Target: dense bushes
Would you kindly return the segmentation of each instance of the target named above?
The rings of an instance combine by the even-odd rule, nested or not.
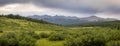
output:
[[[36,41],[37,40],[26,33],[21,32],[17,33],[19,32],[7,32],[9,33],[5,33],[0,36],[0,46],[34,46],[34,45]]]
[[[106,46],[120,46],[120,41],[111,41],[107,43]]]
[[[65,46],[110,46],[108,45],[112,46],[116,45],[114,46],[120,46],[120,43],[117,41],[120,41],[120,35],[119,37],[120,33],[118,30],[112,30],[108,28],[106,29],[104,28],[100,29],[102,28],[96,29],[98,28],[94,29],[86,29],[79,31],[75,31],[77,32],[73,31],[75,32],[73,36],[72,34],[71,37],[67,38],[65,43],[64,44]],[[105,30],[102,30],[103,29]],[[111,43],[111,41],[112,41],[112,42]],[[106,44],[107,42],[107,45]],[[113,44],[112,45],[112,43],[113,43]]]
[[[42,32],[38,35],[40,35],[40,38],[48,38],[49,36],[49,34]]]
[[[81,28],[80,30],[72,31],[54,31],[49,34],[49,33],[44,32],[40,32],[40,34],[37,34],[33,31],[28,31],[14,32],[10,32],[6,33],[6,31],[4,34],[4,31],[0,38],[0,46],[34,46],[34,44],[37,38],[38,39],[43,38],[47,38],[47,40],[54,41],[65,41],[64,46],[120,46],[120,35],[119,37],[120,33],[119,30],[113,30],[109,28],[100,28],[96,27],[98,28]]]
[[[29,31],[26,33],[36,39],[40,39],[41,37],[33,31]]]
[[[66,39],[65,38],[64,34],[63,34],[59,32],[55,33],[57,32],[52,33],[49,37],[49,40],[54,41],[58,41]]]
[[[87,35],[83,35],[83,36],[75,38],[71,38],[67,39],[67,43],[66,41],[65,46],[104,46],[106,41],[100,38],[94,38],[93,36]]]

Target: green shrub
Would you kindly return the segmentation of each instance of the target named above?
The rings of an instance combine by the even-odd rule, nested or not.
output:
[[[3,33],[2,29],[1,31],[0,29],[0,33]]]
[[[58,41],[66,39],[65,38],[63,34],[59,33],[55,33],[51,34],[51,36],[49,38],[49,40],[54,41]]]
[[[17,33],[19,32],[7,32],[9,33],[5,33],[1,35],[0,40],[0,46],[34,46],[34,45],[36,41],[36,39],[35,39],[31,36],[26,33],[21,32]]]
[[[41,38],[38,34],[35,34],[31,36],[36,39],[40,39]]]
[[[91,36],[93,35],[83,35],[83,36],[75,38],[71,37],[72,38],[67,39],[64,45],[67,46],[104,46],[105,44],[105,40],[101,38],[97,37],[99,38],[95,37]]]
[[[120,32],[119,31],[116,31],[112,32],[108,35],[110,35],[110,40],[120,40]]]
[[[54,30],[57,31],[64,31],[62,30]]]
[[[28,35],[31,35],[33,38],[40,39],[40,36],[33,31],[28,31]]]
[[[106,42],[106,46],[120,46],[120,41],[111,41],[107,43]]]
[[[49,36],[49,34],[43,32],[39,34],[40,36],[40,38],[48,38]]]

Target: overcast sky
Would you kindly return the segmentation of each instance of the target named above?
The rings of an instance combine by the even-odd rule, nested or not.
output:
[[[95,15],[96,16],[107,18],[107,17],[120,19],[120,0],[0,0],[0,14],[10,14],[8,13],[20,14],[24,16],[32,15],[36,14],[40,15],[44,14],[53,15],[59,15],[70,16],[74,16],[83,17]]]

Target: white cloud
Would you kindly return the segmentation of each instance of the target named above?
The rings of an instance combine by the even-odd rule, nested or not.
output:
[[[0,7],[0,10],[1,14],[12,14],[10,13],[15,14],[19,14],[25,16],[38,14],[36,15],[42,15],[46,14],[51,15],[59,15],[72,16],[84,17],[86,16],[83,16],[87,14],[82,14],[81,12],[81,14],[69,12],[65,11],[61,9],[58,9],[54,8],[56,9],[52,8],[42,7],[43,6],[39,7],[41,6],[38,7],[32,4],[8,4],[10,5],[6,5],[2,7]]]
[[[10,5],[6,5],[2,7],[0,7],[0,12],[34,12],[32,11],[39,12],[44,12],[48,10],[49,10],[49,9],[41,7],[37,7],[31,4],[8,4]]]
[[[95,14],[96,16],[104,18],[113,18],[120,19],[120,14],[116,14],[107,12],[105,13],[104,11],[103,13],[99,13]]]

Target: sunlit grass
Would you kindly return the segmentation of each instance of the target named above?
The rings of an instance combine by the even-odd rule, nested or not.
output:
[[[35,46],[64,46],[64,43],[63,45],[64,41],[50,41],[46,39],[41,39],[37,41]]]

